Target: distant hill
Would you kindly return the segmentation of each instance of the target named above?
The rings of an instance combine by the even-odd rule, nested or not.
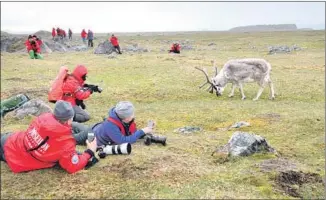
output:
[[[296,25],[294,24],[278,24],[274,25],[260,25],[242,26],[233,28],[228,31],[237,32],[255,32],[272,31],[293,31],[298,30]]]

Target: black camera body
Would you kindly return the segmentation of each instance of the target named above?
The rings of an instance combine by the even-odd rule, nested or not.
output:
[[[159,143],[163,145],[164,146],[166,146],[166,139],[168,138],[161,136],[155,136],[151,134],[146,134],[144,138],[144,144],[147,145],[147,146],[152,144],[153,143]]]
[[[93,92],[97,92],[100,93],[104,90],[96,85],[88,84],[84,84],[84,87],[90,88]]]

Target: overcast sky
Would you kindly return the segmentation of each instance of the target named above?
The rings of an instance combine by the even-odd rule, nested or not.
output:
[[[212,30],[227,30],[234,27],[239,26],[263,24],[282,24],[291,23],[295,24],[300,28],[306,28],[323,29],[325,26],[325,2],[93,2],[1,2],[1,30],[15,33],[22,32],[26,33],[41,30],[47,30],[51,31],[53,27],[60,27],[66,29],[71,28],[75,33],[79,33],[82,28],[104,33],[109,32],[183,31]]]

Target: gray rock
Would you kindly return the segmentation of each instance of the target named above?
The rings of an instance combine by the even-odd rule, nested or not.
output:
[[[39,99],[32,99],[24,104],[13,112],[13,117],[17,119],[22,119],[26,116],[32,115],[34,116],[38,116],[44,113],[52,113],[52,110],[46,103]]]
[[[190,45],[181,45],[181,50],[193,50],[194,48]]]
[[[231,138],[227,144],[217,149],[216,152],[220,153],[221,152],[226,153],[230,156],[248,156],[258,152],[271,152],[275,153],[276,151],[271,147],[269,145],[266,140],[262,137],[261,136],[243,132],[238,131],[233,134]]]
[[[212,43],[208,44],[208,46],[216,46],[216,44],[215,43]]]
[[[268,47],[269,53],[269,54],[284,53],[289,53],[293,51],[297,51],[302,50],[301,48],[296,45],[291,46],[293,47],[285,46],[270,46]]]
[[[110,54],[115,51],[115,49],[111,43],[112,42],[106,41],[101,43],[100,43],[96,49],[94,50],[94,54]]]
[[[243,127],[250,126],[250,123],[249,122],[241,121],[239,122],[237,122],[230,127],[231,128],[238,128]]]
[[[108,57],[109,59],[113,59],[117,58],[117,53],[116,52],[112,52]]]
[[[78,51],[87,51],[87,49],[88,49],[86,45],[78,45],[80,46],[75,46],[71,47],[72,50],[80,52]]]
[[[186,126],[184,127],[182,127],[174,130],[174,132],[178,132],[184,134],[189,134],[195,132],[201,131],[204,130],[200,127]]]
[[[124,50],[127,52],[149,52],[149,49],[140,47],[139,46],[138,44],[134,44],[127,46]]]
[[[52,51],[43,41],[43,44],[41,46],[41,53],[52,53]]]

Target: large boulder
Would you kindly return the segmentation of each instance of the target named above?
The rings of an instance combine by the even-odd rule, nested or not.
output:
[[[67,52],[67,47],[63,44],[59,43],[61,42],[44,41],[43,41],[47,47],[51,49],[52,51]]]
[[[115,51],[115,49],[112,44],[109,41],[105,41],[105,42],[100,43],[96,49],[94,50],[94,54],[110,54]]]
[[[124,50],[127,52],[149,52],[149,49],[141,47],[137,44],[133,44],[129,46],[127,46]]]
[[[275,153],[276,152],[267,142],[264,138],[258,135],[250,134],[251,133],[237,131],[233,134],[231,138],[226,145],[223,146],[217,149],[216,152],[226,154],[229,156],[248,156],[258,152],[271,152]]]
[[[25,47],[24,43],[26,39],[26,38],[15,36],[13,36],[9,34],[4,34],[2,35],[3,31],[1,34],[1,52],[11,52],[9,53],[20,51],[24,49],[25,49]]]
[[[48,38],[52,38],[52,33],[48,31],[43,30],[39,30],[41,31],[37,31],[37,32],[33,34],[35,35],[39,38],[43,39]]]

